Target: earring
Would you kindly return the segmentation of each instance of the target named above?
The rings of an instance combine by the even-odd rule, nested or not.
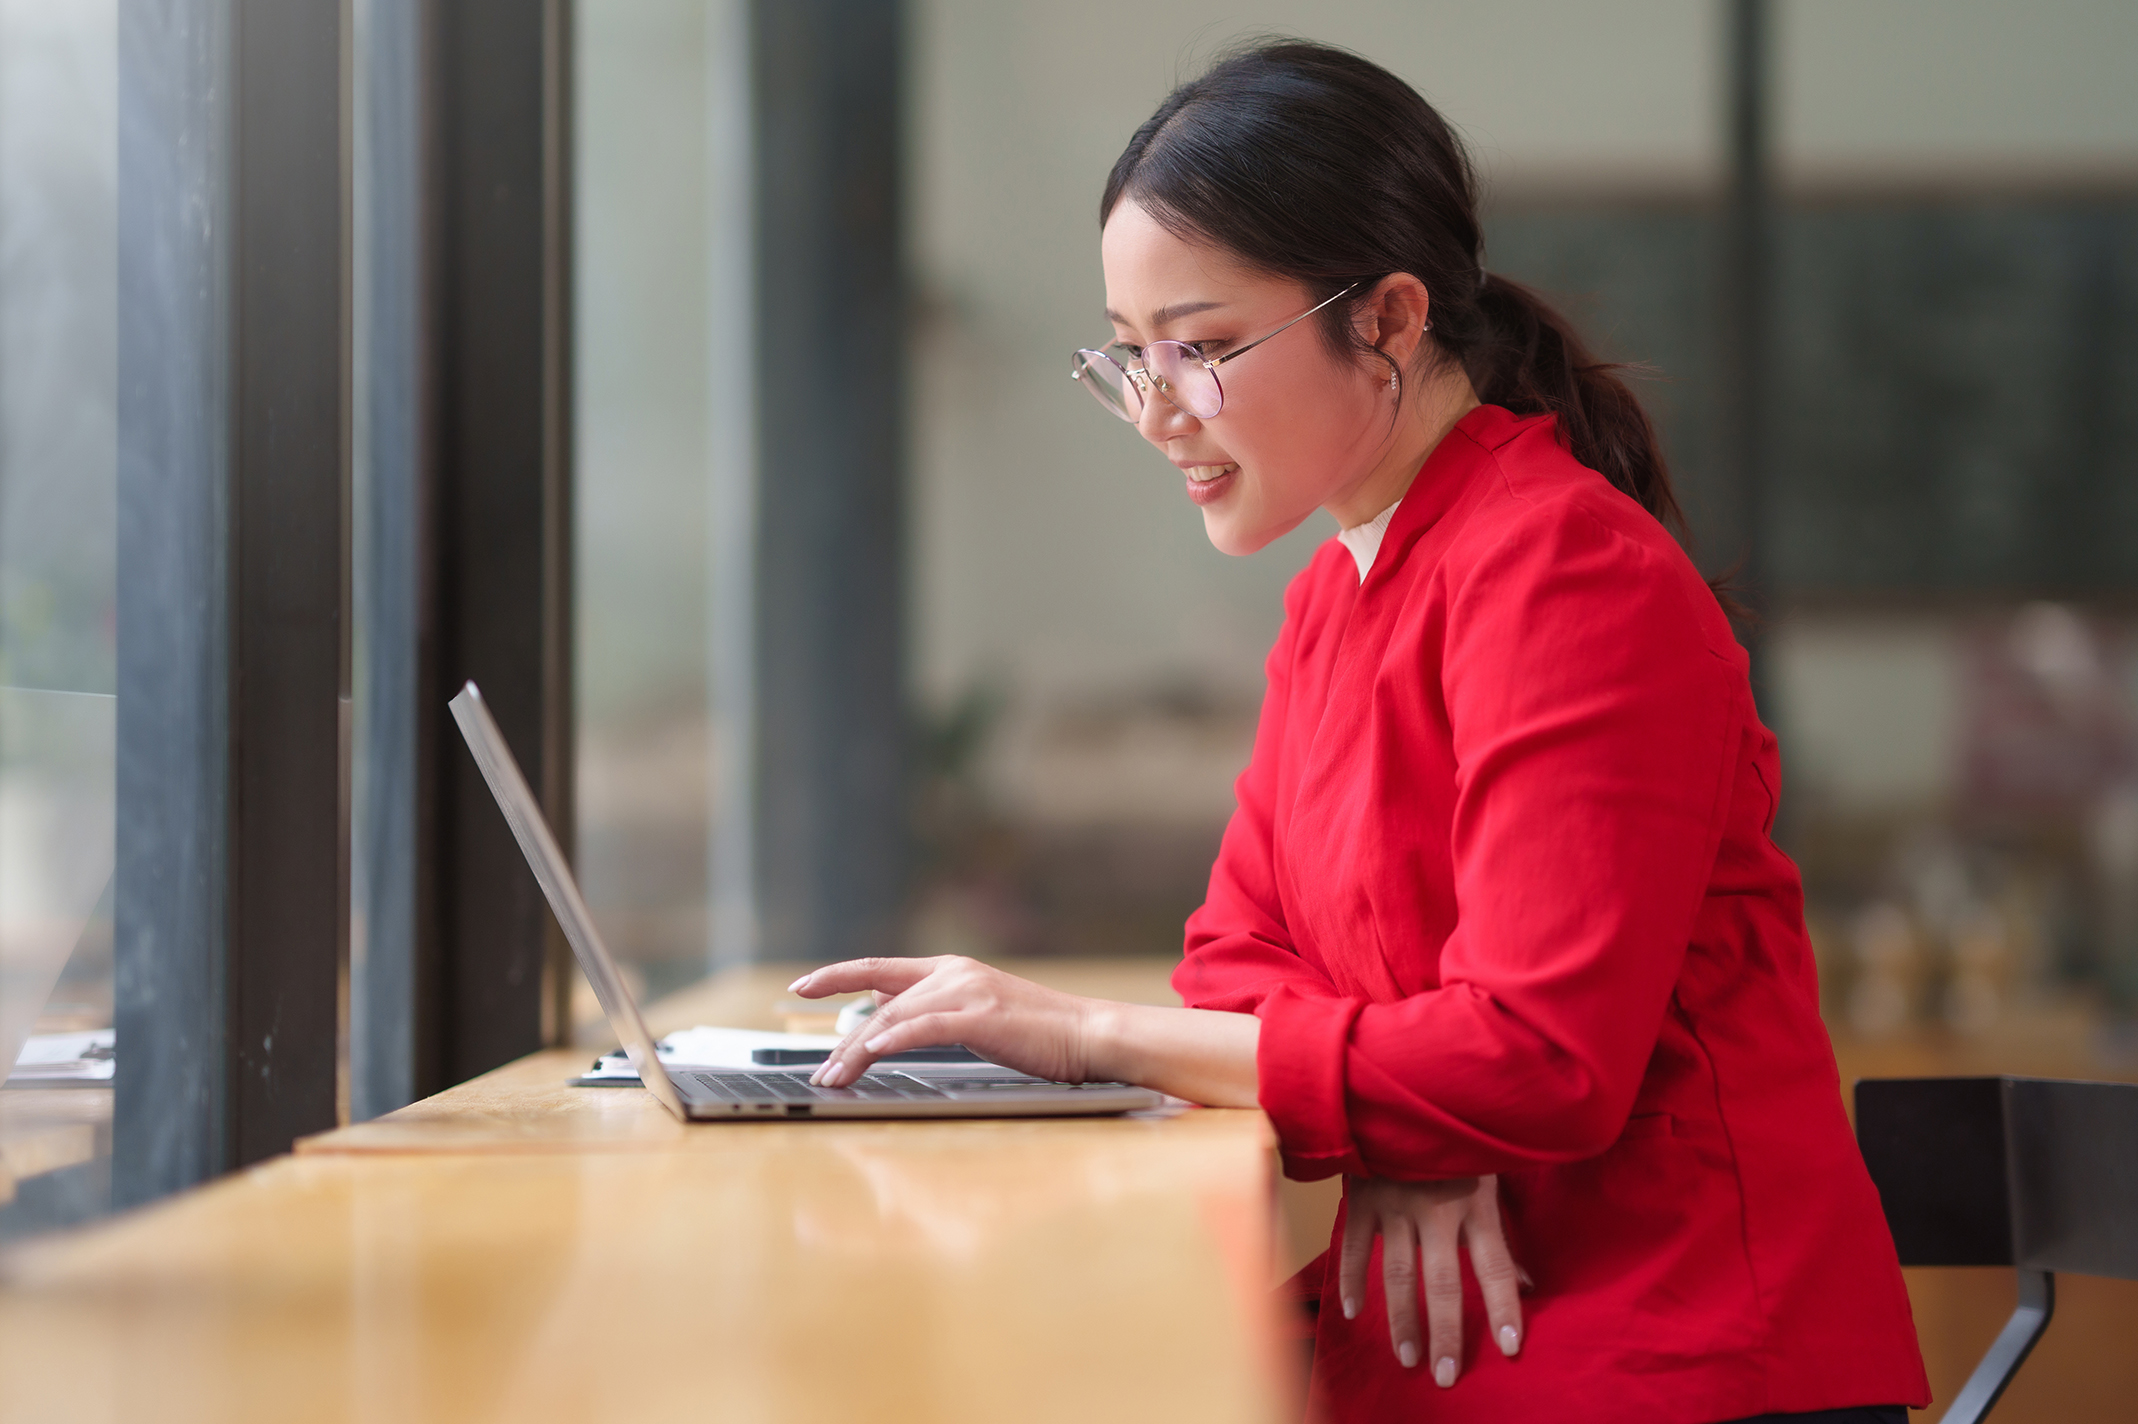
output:
[[[1398,373],[1392,370],[1389,381],[1389,389],[1392,395],[1399,393],[1399,377]]]

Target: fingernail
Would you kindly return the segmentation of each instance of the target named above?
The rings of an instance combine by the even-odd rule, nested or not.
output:
[[[1451,1358],[1442,1358],[1434,1368],[1434,1378],[1437,1385],[1444,1389],[1452,1387],[1456,1377],[1456,1362]]]
[[[1343,1298],[1341,1303],[1343,1315],[1347,1319],[1355,1319],[1357,1312],[1357,1302],[1348,1296]]]
[[[787,991],[791,993],[799,990],[812,976],[809,974],[804,974],[796,979],[788,986]]]
[[[884,1034],[865,1041],[864,1046],[865,1050],[872,1052],[878,1051],[888,1038],[888,1034]]]
[[[1399,1360],[1405,1369],[1414,1367],[1418,1359],[1418,1350],[1414,1343],[1406,1341],[1399,1345],[1398,1350]]]
[[[1509,1356],[1515,1355],[1519,1348],[1519,1334],[1512,1325],[1501,1326],[1498,1335],[1498,1344],[1504,1355]]]

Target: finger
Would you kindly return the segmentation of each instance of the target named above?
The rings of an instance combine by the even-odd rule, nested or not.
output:
[[[831,1079],[843,1076],[848,1083],[859,1076],[859,1070],[843,1074],[839,1073],[840,1064],[863,1057],[862,1044],[880,1037],[897,1024],[956,999],[954,990],[947,988],[944,975],[931,975],[901,994],[882,997],[873,1011],[845,1034],[811,1076],[811,1082],[820,1086],[839,1086]]]
[[[1464,1216],[1463,1199],[1430,1208],[1421,1224],[1424,1288],[1428,1334],[1427,1353],[1436,1383],[1443,1389],[1452,1387],[1459,1372],[1462,1353],[1462,1292],[1459,1247],[1460,1227]]]
[[[925,988],[916,988],[894,999],[887,1000],[843,1036],[811,1076],[811,1082],[820,1086],[839,1086],[842,1065],[864,1055],[862,1045],[869,1040],[881,1037],[903,1019],[924,1011],[929,1007],[930,992]],[[857,1073],[845,1075],[849,1082]]]
[[[879,990],[892,995],[900,994],[927,976],[938,965],[938,958],[877,957],[846,961],[823,967],[805,974],[790,984],[788,992],[804,998],[819,998],[840,993]]]
[[[974,1015],[937,995],[924,1003],[910,994],[874,1016],[876,1020],[893,1020],[866,1024],[849,1036],[812,1078],[822,1086],[849,1086],[881,1058],[906,1049],[958,1041],[961,1032]]]
[[[939,1011],[915,1016],[897,1024],[847,1051],[834,1063],[827,1063],[824,1086],[845,1086],[856,1080],[880,1059],[905,1050],[957,1042],[966,1016],[953,1011]]]
[[[882,1052],[867,1053],[862,1045],[883,1035],[895,1024],[911,1020],[930,1010],[969,1009],[984,1006],[985,996],[975,997],[973,963],[958,956],[939,956],[924,960],[892,960],[854,961],[857,965],[925,966],[927,972],[914,979],[911,986],[899,991],[870,990],[878,998],[875,1010],[850,1030],[812,1076],[812,1082],[832,1087],[851,1082]]]
[[[1375,1231],[1374,1214],[1356,1199],[1357,1191],[1353,1182],[1354,1199],[1347,1207],[1339,1263],[1339,1294],[1342,1311],[1346,1319],[1356,1318],[1364,1300],[1367,1274]]]
[[[1410,1218],[1392,1214],[1380,1222],[1383,1250],[1382,1264],[1391,1342],[1399,1361],[1406,1369],[1414,1367],[1420,1359],[1418,1316],[1417,1243]]]
[[[1472,1270],[1480,1285],[1492,1340],[1503,1355],[1514,1356],[1520,1349],[1523,1325],[1520,1298],[1520,1273],[1505,1242],[1502,1220],[1497,1208],[1496,1178],[1485,1177],[1471,1200],[1471,1208],[1462,1231]]]

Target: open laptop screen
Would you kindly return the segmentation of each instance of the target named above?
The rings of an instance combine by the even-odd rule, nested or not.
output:
[[[473,680],[448,703],[472,754],[560,924],[580,966],[645,1087],[680,1119],[687,1116],[681,1098],[658,1058],[653,1039],[599,934],[567,863],[531,791]]]

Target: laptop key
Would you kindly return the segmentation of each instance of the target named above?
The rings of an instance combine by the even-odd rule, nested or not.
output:
[[[731,1087],[724,1083],[718,1075],[701,1073],[691,1075],[698,1086],[727,1101],[743,1101],[742,1097]]]
[[[811,1101],[816,1095],[815,1091],[796,1074],[747,1074],[749,1081],[787,1101]]]

